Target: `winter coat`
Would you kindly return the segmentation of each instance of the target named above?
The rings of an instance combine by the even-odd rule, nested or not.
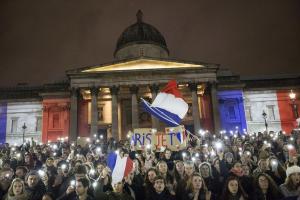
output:
[[[135,196],[137,200],[140,199],[145,199],[145,195],[144,190],[145,190],[143,186],[144,184],[144,180],[142,175],[140,174],[136,174],[138,175],[134,175],[134,176],[131,187],[133,190],[135,194]]]
[[[78,200],[79,199],[77,195],[76,196],[76,192],[72,192],[72,193],[65,195],[58,200]],[[88,195],[86,199],[87,200],[96,200],[94,198]]]
[[[25,189],[29,195],[30,200],[41,200],[43,196],[46,192],[46,188],[43,182],[40,180],[37,185],[33,188],[31,188],[26,185],[25,188]]]
[[[133,199],[129,194],[125,193],[120,194],[113,192],[108,192],[107,195],[107,200],[133,200]]]
[[[185,200],[194,200],[194,193],[193,195],[192,191],[185,191],[185,192],[182,198],[180,199]],[[201,191],[200,190],[200,194],[198,196],[198,200],[208,200],[206,199],[207,197],[207,192]],[[208,194],[210,196],[209,200],[213,200],[215,199],[214,195],[213,197],[211,193],[210,195]]]
[[[281,184],[283,185],[279,185],[281,186],[279,187],[281,192],[284,197],[296,197],[294,196],[298,197],[299,191],[300,190],[289,190],[285,184]]]
[[[261,190],[256,190],[254,193],[253,198],[252,196],[252,200],[278,200],[282,199],[282,197],[280,193],[279,192],[277,196],[274,196],[271,192],[267,192],[267,194],[263,194]]]
[[[146,200],[175,200],[175,196],[171,195],[169,191],[165,189],[164,191],[159,194],[155,192],[154,192],[150,194],[146,197]]]
[[[4,198],[4,200],[29,200],[29,197],[27,193],[25,193],[21,195],[16,197],[17,196],[11,196],[7,194]]]

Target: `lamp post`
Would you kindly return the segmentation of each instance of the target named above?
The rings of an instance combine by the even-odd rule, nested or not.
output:
[[[298,106],[295,101],[296,99],[296,95],[293,91],[292,89],[291,92],[289,94],[290,99],[292,103],[292,107],[294,115],[296,119],[299,118],[298,107]]]
[[[263,115],[264,121],[265,125],[264,123],[266,131],[268,131],[268,126],[267,119],[267,115],[263,109],[262,117]]]
[[[25,141],[25,131],[27,127],[25,123],[24,124],[22,127],[23,131],[23,145]]]

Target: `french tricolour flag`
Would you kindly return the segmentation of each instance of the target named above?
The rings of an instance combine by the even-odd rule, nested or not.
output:
[[[184,101],[182,96],[180,92],[177,87],[177,84],[175,80],[171,80],[173,81],[169,81],[165,88],[157,95],[152,104],[150,104],[142,98],[142,102],[144,109],[152,115],[156,117],[160,120],[171,126],[178,126],[186,114],[188,110],[188,104]]]
[[[112,173],[112,185],[119,182],[130,173],[133,169],[133,161],[128,157],[122,157],[117,153],[113,152],[108,155],[107,162],[108,167],[111,169]]]

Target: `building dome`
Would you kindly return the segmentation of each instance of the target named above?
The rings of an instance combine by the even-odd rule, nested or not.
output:
[[[117,59],[126,59],[134,57],[144,56],[149,57],[164,58],[168,57],[169,53],[165,39],[162,35],[156,28],[149,24],[143,22],[142,18],[143,14],[140,9],[137,13],[137,22],[125,29],[119,38],[117,42],[116,49],[113,56]]]

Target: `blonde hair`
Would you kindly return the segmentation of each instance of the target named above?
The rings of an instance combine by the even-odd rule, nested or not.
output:
[[[12,182],[8,190],[8,195],[11,196],[15,196],[13,191],[13,187],[16,182],[18,182],[22,184],[22,193],[20,194],[24,194],[25,192],[25,188],[24,181],[23,180],[19,178],[15,178]]]

